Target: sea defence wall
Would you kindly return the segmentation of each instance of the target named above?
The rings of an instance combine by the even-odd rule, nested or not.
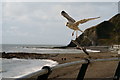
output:
[[[101,62],[106,64],[105,65],[111,61],[114,61],[116,63],[116,67],[115,65],[114,69],[112,69],[112,67],[111,66],[111,70],[114,74],[112,75],[114,76],[108,77],[111,78],[108,80],[119,80],[120,76],[120,58],[109,58],[105,59],[86,59],[78,61],[71,62],[67,63],[61,64],[58,65],[53,67],[45,66],[40,70],[36,72],[29,74],[26,75],[16,79],[11,79],[14,80],[34,80],[32,79],[37,80],[52,80],[50,79],[55,80],[61,80],[58,78],[59,79],[55,79],[60,76],[57,74],[62,72],[60,71],[65,72],[69,70],[64,70],[64,68],[68,68],[74,66],[79,65],[78,70],[78,72],[76,76],[76,78],[72,79],[72,78],[68,80],[84,80],[85,77],[87,73],[85,72],[89,71],[88,69],[90,65],[93,65],[93,63],[97,63]],[[73,70],[72,72],[66,72],[69,73],[69,77],[71,76],[70,73],[71,75],[73,71],[74,73],[74,69],[75,67],[72,68]],[[103,67],[97,66],[101,68]],[[103,78],[109,78],[107,77],[106,77]],[[97,72],[93,73],[94,74]],[[66,80],[68,79],[63,79]],[[113,72],[112,70],[113,70],[114,70]],[[5,80],[4,78],[3,80]],[[62,71],[63,70],[65,71]]]

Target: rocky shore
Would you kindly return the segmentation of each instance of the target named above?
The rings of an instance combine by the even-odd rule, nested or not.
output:
[[[18,52],[12,52],[8,53],[2,52],[2,56],[0,57],[9,59],[13,58],[26,59],[49,59],[49,58],[57,55],[58,54],[53,55],[47,54],[42,54],[32,53]]]

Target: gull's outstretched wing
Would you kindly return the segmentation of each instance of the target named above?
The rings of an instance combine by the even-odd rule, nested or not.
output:
[[[68,15],[65,11],[62,11],[61,14],[63,16],[70,22],[74,23],[76,21]]]
[[[82,24],[88,22],[86,21],[94,20],[99,18],[101,17],[98,17],[94,18],[84,19],[76,22],[76,24]]]

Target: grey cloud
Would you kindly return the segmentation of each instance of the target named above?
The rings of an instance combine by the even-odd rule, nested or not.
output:
[[[63,10],[67,11],[71,16],[77,20],[85,18],[92,17],[101,16],[101,19],[94,21],[92,21],[86,24],[80,26],[81,29],[84,30],[87,28],[99,23],[110,18],[116,14],[117,12],[117,4],[115,3],[82,3],[84,2],[78,3],[40,3],[34,2],[28,3],[20,2],[22,3],[17,3],[13,2],[15,3],[4,3],[3,6],[3,14],[4,12],[3,19],[3,43],[7,43],[24,44],[30,44],[28,43],[37,44],[62,44],[66,45],[70,40],[74,38],[75,37],[71,37],[71,34],[72,30],[68,29],[65,25],[65,23],[68,21],[60,15],[60,12]]]

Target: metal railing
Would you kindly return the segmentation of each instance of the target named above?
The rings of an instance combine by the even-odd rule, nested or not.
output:
[[[36,79],[36,80],[46,80],[51,72],[59,69],[61,69],[66,67],[69,67],[74,65],[82,64],[83,67],[84,69],[82,69],[82,66],[80,71],[82,71],[82,73],[79,72],[79,74],[77,80],[79,80],[79,78],[82,78],[80,80],[83,80],[84,79],[84,75],[85,75],[86,70],[89,63],[92,63],[92,62],[100,62],[102,61],[105,62],[105,61],[119,61],[119,65],[118,65],[118,68],[116,69],[115,77],[116,79],[113,80],[117,80],[117,78],[119,78],[120,76],[119,73],[120,73],[120,58],[108,58],[108,59],[85,59],[80,61],[69,62],[69,63],[60,64],[53,67],[45,66],[41,70],[38,71],[24,76],[23,76],[14,80],[28,80],[32,78]],[[80,76],[79,75],[83,75],[82,77]],[[116,78],[117,75],[117,78]],[[86,67],[86,69],[85,68]],[[87,65],[86,65],[87,64]]]

